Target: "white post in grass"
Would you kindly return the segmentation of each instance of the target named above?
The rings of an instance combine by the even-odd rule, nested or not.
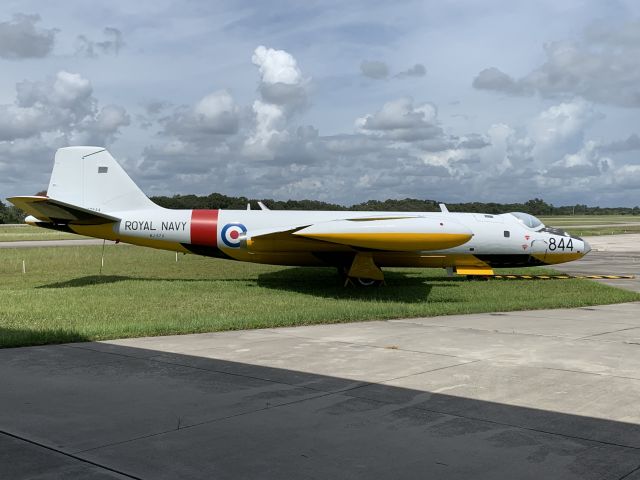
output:
[[[178,253],[176,250],[175,255],[175,261],[178,262]]]
[[[103,239],[103,244],[101,258],[101,265],[99,274],[100,274],[101,276],[104,265],[104,254],[106,242],[106,239]]]
[[[22,273],[25,274],[26,272],[26,266],[25,261],[23,258],[22,265]]]

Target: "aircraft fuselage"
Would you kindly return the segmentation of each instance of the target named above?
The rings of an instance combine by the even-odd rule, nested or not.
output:
[[[489,214],[428,212],[420,213],[394,212],[234,210],[181,210],[160,209],[111,213],[121,218],[118,223],[103,225],[70,225],[71,230],[79,234],[167,250],[260,263],[297,266],[342,264],[342,259],[360,250],[370,251],[376,264],[382,267],[520,267],[561,263],[581,258],[591,249],[582,239],[570,236],[564,232],[544,228],[536,230],[527,227],[511,214],[493,215]],[[470,239],[463,244],[449,248],[408,251],[392,251],[388,249],[362,248],[310,238],[285,235],[262,242],[252,240],[265,232],[290,232],[289,225],[326,225],[345,220],[382,218],[389,223],[403,223],[407,214],[434,221],[451,221],[465,227],[473,233]]]

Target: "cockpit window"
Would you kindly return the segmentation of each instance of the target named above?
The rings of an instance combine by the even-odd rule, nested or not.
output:
[[[537,229],[542,226],[544,226],[542,222],[534,216],[526,213],[520,212],[511,212],[511,215],[515,216],[522,224],[529,228],[533,229]]]

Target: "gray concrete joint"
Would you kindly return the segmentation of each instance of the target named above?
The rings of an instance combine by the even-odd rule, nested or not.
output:
[[[77,456],[73,453],[69,453],[58,449],[20,436],[0,429],[0,434],[19,440],[24,442],[59,454],[73,459],[123,476],[136,480],[144,480],[141,478],[127,473],[81,457]]]

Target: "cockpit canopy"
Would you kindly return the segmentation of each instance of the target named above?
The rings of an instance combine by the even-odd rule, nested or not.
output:
[[[537,230],[540,228],[544,227],[544,224],[536,217],[532,215],[526,213],[520,212],[510,212],[510,214],[514,216],[525,226],[532,229]]]

